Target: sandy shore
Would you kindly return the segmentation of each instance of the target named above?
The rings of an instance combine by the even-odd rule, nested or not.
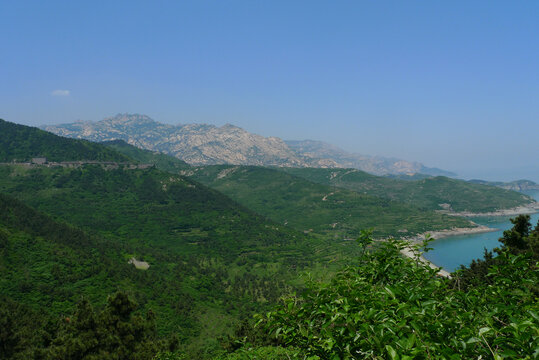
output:
[[[422,256],[420,256],[419,259],[422,263],[429,265],[432,269],[437,269],[439,270],[437,274],[442,277],[451,278],[451,276],[449,272],[437,266]],[[414,253],[411,248],[412,247],[407,247],[403,249],[402,248],[401,253],[404,255],[412,259],[415,259],[416,257]]]

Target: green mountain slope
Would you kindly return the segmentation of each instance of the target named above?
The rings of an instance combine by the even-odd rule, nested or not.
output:
[[[126,156],[102,146],[88,141],[69,139],[52,134],[34,127],[30,127],[12,123],[0,119],[0,162],[20,161],[28,161],[35,157],[45,157],[51,161],[72,161],[81,160],[104,161],[112,161],[123,162],[129,160]]]
[[[489,186],[474,184],[465,181],[441,177],[434,177],[413,181],[401,180],[375,176],[355,169],[321,169],[307,168],[303,169],[291,168],[278,168],[289,174],[295,175],[316,183],[344,188],[365,194],[373,195],[413,205],[427,210],[443,210],[447,203],[453,211],[487,212],[499,209],[505,209],[527,204],[534,202],[531,198],[522,194],[512,191]]]
[[[320,234],[330,234],[336,237],[355,237],[364,229],[373,227],[375,236],[407,236],[426,231],[456,227],[471,226],[467,220],[443,215],[430,211],[424,211],[412,206],[385,198],[362,194],[345,189],[314,183],[278,170],[258,167],[221,165],[195,168],[184,172],[191,177],[227,195],[245,206],[278,222],[306,232],[313,231]]]
[[[154,309],[160,334],[176,333],[187,347],[203,351],[219,348],[218,338],[231,333],[242,317],[249,317],[255,311],[264,311],[285,292],[302,284],[297,278],[298,272],[307,269],[327,273],[330,260],[349,260],[355,251],[348,242],[328,241],[310,236],[273,222],[236,203],[226,196],[190,179],[153,168],[132,170],[127,164],[113,168],[96,164],[70,168],[58,166],[26,166],[22,164],[0,165],[0,194],[9,194],[23,211],[18,213],[7,205],[3,208],[1,216],[11,216],[16,223],[0,222],[8,252],[1,260],[0,286],[3,294],[35,308],[38,312],[68,313],[81,295],[87,295],[95,303],[101,303],[116,289],[129,290],[143,309]],[[56,161],[90,158],[78,148],[91,149],[99,160],[131,160],[111,149],[79,140],[63,141],[60,137],[5,123],[19,136],[16,142],[6,140],[7,132],[0,133],[0,151],[4,154],[34,155],[27,149],[39,149],[39,155],[56,154]],[[127,262],[132,257],[150,264],[147,270],[139,270]],[[16,224],[24,220],[31,229]]]
[[[190,165],[183,161],[172,156],[138,148],[129,144],[122,140],[113,140],[99,143],[141,163],[152,164],[161,170],[173,173],[177,173],[182,170],[190,168]]]
[[[186,329],[192,329],[196,324],[191,314],[193,297],[186,290],[182,290],[182,278],[199,274],[200,269],[196,264],[191,267],[181,266],[181,258],[148,247],[143,249],[146,256],[161,260],[152,264],[152,270],[142,272],[128,263],[129,254],[134,249],[98,236],[91,236],[73,226],[55,221],[51,218],[6,195],[0,194],[0,267],[1,271],[0,284],[0,293],[11,300],[27,306],[36,311],[51,316],[57,316],[70,313],[76,303],[83,296],[96,305],[103,304],[109,294],[120,288],[133,294],[137,300],[147,308],[152,308],[158,315],[162,324],[161,328],[182,326]]]
[[[76,225],[130,243],[144,242],[187,253],[222,254],[230,259],[235,259],[241,252],[260,246],[281,248],[292,243],[294,236],[303,236],[283,227],[278,229],[263,218],[236,204],[223,195],[191,180],[154,169],[140,170],[130,170],[126,168],[107,170],[95,165],[78,168],[44,167],[27,168],[16,165],[0,166],[0,191],[10,194],[39,210]]]
[[[72,169],[57,167],[27,167],[16,165],[0,165],[0,192],[9,194],[62,222],[67,221],[104,240],[99,244],[80,246],[74,243],[69,247],[52,245],[46,240],[25,239],[27,234],[14,231],[9,242],[21,247],[9,261],[12,270],[2,273],[0,282],[10,290],[3,291],[22,301],[49,306],[56,312],[67,312],[82,293],[102,301],[114,289],[131,290],[142,307],[153,309],[158,318],[158,328],[163,333],[177,333],[196,348],[206,348],[199,342],[209,342],[217,346],[216,337],[230,333],[240,317],[263,310],[294,284],[298,270],[320,266],[333,258],[343,257],[344,247],[339,244],[324,243],[282,226],[277,225],[235,203],[225,196],[198,183],[154,169],[140,170],[107,170],[95,165]],[[145,272],[127,263],[131,257],[148,262],[150,266]],[[58,287],[52,273],[62,274],[67,288]],[[32,223],[34,216],[19,215]],[[63,269],[75,270],[76,274],[64,273]],[[113,251],[112,256],[102,257],[108,251]],[[57,267],[52,259],[60,261]]]

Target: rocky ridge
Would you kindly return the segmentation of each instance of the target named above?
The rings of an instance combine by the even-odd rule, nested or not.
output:
[[[230,124],[219,127],[205,124],[189,124],[173,125],[158,123],[146,115],[130,114],[119,114],[97,122],[79,121],[74,123],[48,126],[43,126],[42,129],[62,136],[89,140],[98,142],[119,139],[140,148],[160,152],[177,157],[192,165],[204,165],[225,164],[293,167],[316,167],[320,168],[351,167],[379,175],[386,174],[410,174],[422,172],[432,175],[454,175],[442,170],[428,168],[419,163],[395,159],[368,156],[348,153],[332,145],[316,141],[285,141],[276,137],[265,137],[247,132],[243,129]]]

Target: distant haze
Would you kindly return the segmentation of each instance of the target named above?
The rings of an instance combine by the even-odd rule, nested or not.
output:
[[[256,134],[291,139],[320,139],[352,152],[403,159],[454,172],[463,177],[491,180],[510,180],[524,178],[539,182],[539,45],[539,1],[518,2],[329,2],[307,1],[230,2],[170,2],[165,4],[108,2],[69,3],[56,1],[0,2],[1,23],[2,53],[0,60],[0,119],[31,125],[67,123],[80,119],[96,121],[120,112],[143,113],[168,124],[187,123],[234,124]]]

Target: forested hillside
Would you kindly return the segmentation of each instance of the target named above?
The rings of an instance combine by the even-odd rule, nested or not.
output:
[[[372,195],[414,205],[422,209],[435,210],[449,209],[456,212],[488,212],[500,209],[506,209],[528,204],[534,202],[530,197],[514,191],[502,189],[492,186],[481,185],[444,177],[434,177],[411,181],[402,180],[376,176],[354,169],[348,169],[278,168],[281,170],[293,175],[301,177],[313,182],[352,190],[360,193]]]
[[[337,187],[314,183],[301,177],[291,175],[279,170],[257,167],[221,165],[194,168],[183,172],[192,178],[209,186],[227,195],[245,206],[282,224],[286,224],[298,230],[339,237],[352,238],[358,236],[362,229],[373,228],[375,237],[393,236],[408,236],[427,231],[472,226],[468,220],[439,214],[433,211],[423,210],[411,205],[389,199],[356,192]]]
[[[121,288],[149,308],[149,302],[154,302],[151,306],[159,315],[159,321],[166,321],[170,314],[176,318],[167,320],[192,331],[197,324],[191,313],[191,296],[185,291],[172,290],[166,279],[181,273],[197,274],[197,269],[179,268],[141,273],[127,262],[128,248],[121,244],[99,237],[88,235],[76,227],[55,221],[10,197],[0,194],[0,267],[2,275],[0,279],[0,322],[2,329],[0,339],[0,358],[56,358],[48,352],[51,340],[60,335],[62,325],[75,309],[75,304],[83,298],[98,307],[103,307],[108,295]],[[167,298],[170,309],[164,312],[156,301],[162,301]],[[168,262],[179,261],[178,257],[170,256]]]
[[[153,310],[158,318],[157,327],[161,334],[175,333],[184,339],[192,339],[187,344],[198,350],[220,347],[216,339],[231,332],[242,317],[265,308],[296,283],[298,271],[326,266],[330,260],[346,259],[351,253],[338,242],[326,242],[275,224],[238,205],[219,193],[193,181],[154,169],[140,170],[106,170],[97,165],[71,169],[59,167],[27,167],[16,165],[0,165],[0,192],[10,194],[62,222],[69,222],[104,240],[90,250],[74,245],[76,250],[50,249],[40,242],[22,255],[14,254],[20,261],[13,260],[11,264],[36,267],[35,272],[18,267],[9,272],[16,278],[3,278],[12,286],[12,296],[36,304],[50,304],[49,311],[68,312],[83,293],[99,303],[104,301],[107,293],[117,289],[130,291],[143,308]],[[54,281],[47,285],[43,284],[52,272],[65,278],[65,288],[56,286]],[[138,270],[127,262],[132,257],[150,264],[149,270]],[[51,262],[51,253],[69,253],[62,267]],[[98,268],[111,275],[118,271],[132,281],[112,276],[101,277]],[[76,275],[85,280],[77,286],[76,278],[62,270],[81,271]],[[101,258],[105,250],[119,249],[112,258]],[[55,292],[47,296],[48,288]],[[33,282],[33,275],[41,279]],[[15,244],[18,233],[13,233]]]
[[[58,162],[63,161],[88,160],[103,161],[116,161],[121,162],[129,160],[126,156],[102,146],[88,141],[75,140],[57,136],[37,128],[11,123],[0,119],[0,162],[23,161],[28,161],[35,157],[45,157],[49,160]]]
[[[128,157],[133,160],[143,163],[153,164],[159,169],[173,173],[177,173],[190,167],[190,165],[183,161],[172,156],[148,150],[141,149],[129,144],[122,140],[103,141],[101,144],[118,152]]]
[[[120,289],[129,292],[144,311],[152,309],[156,317],[157,329],[160,335],[175,334],[190,354],[215,351],[245,316],[249,319],[253,312],[265,309],[284,293],[299,285],[298,273],[304,270],[327,272],[328,266],[336,267],[335,261],[350,259],[349,244],[314,238],[272,222],[238,204],[221,194],[189,179],[153,168],[143,170],[120,164],[116,169],[96,164],[71,168],[56,166],[30,166],[12,164],[0,166],[0,192],[18,199],[3,200],[14,206],[17,211],[6,205],[3,214],[13,223],[3,223],[8,254],[2,257],[2,293],[38,312],[55,316],[71,312],[75,303],[84,295],[97,307],[104,305],[108,294]],[[31,158],[33,149],[48,149],[49,154],[58,154],[57,161],[63,161],[62,152],[68,150],[86,161],[86,153],[73,150],[86,147],[87,141],[66,139],[31,128],[8,124],[16,134],[25,134],[33,141],[30,148],[22,137],[22,148],[16,149],[18,142],[8,142],[2,132],[1,153],[17,153],[19,158]],[[97,159],[134,161],[102,145],[88,143]],[[149,264],[148,270],[139,269],[129,263],[131,259]],[[182,164],[179,160],[169,163],[165,160],[158,163],[175,167]],[[20,226],[27,221],[32,230]],[[150,160],[160,156],[146,154]],[[112,154],[108,158],[98,154]]]

